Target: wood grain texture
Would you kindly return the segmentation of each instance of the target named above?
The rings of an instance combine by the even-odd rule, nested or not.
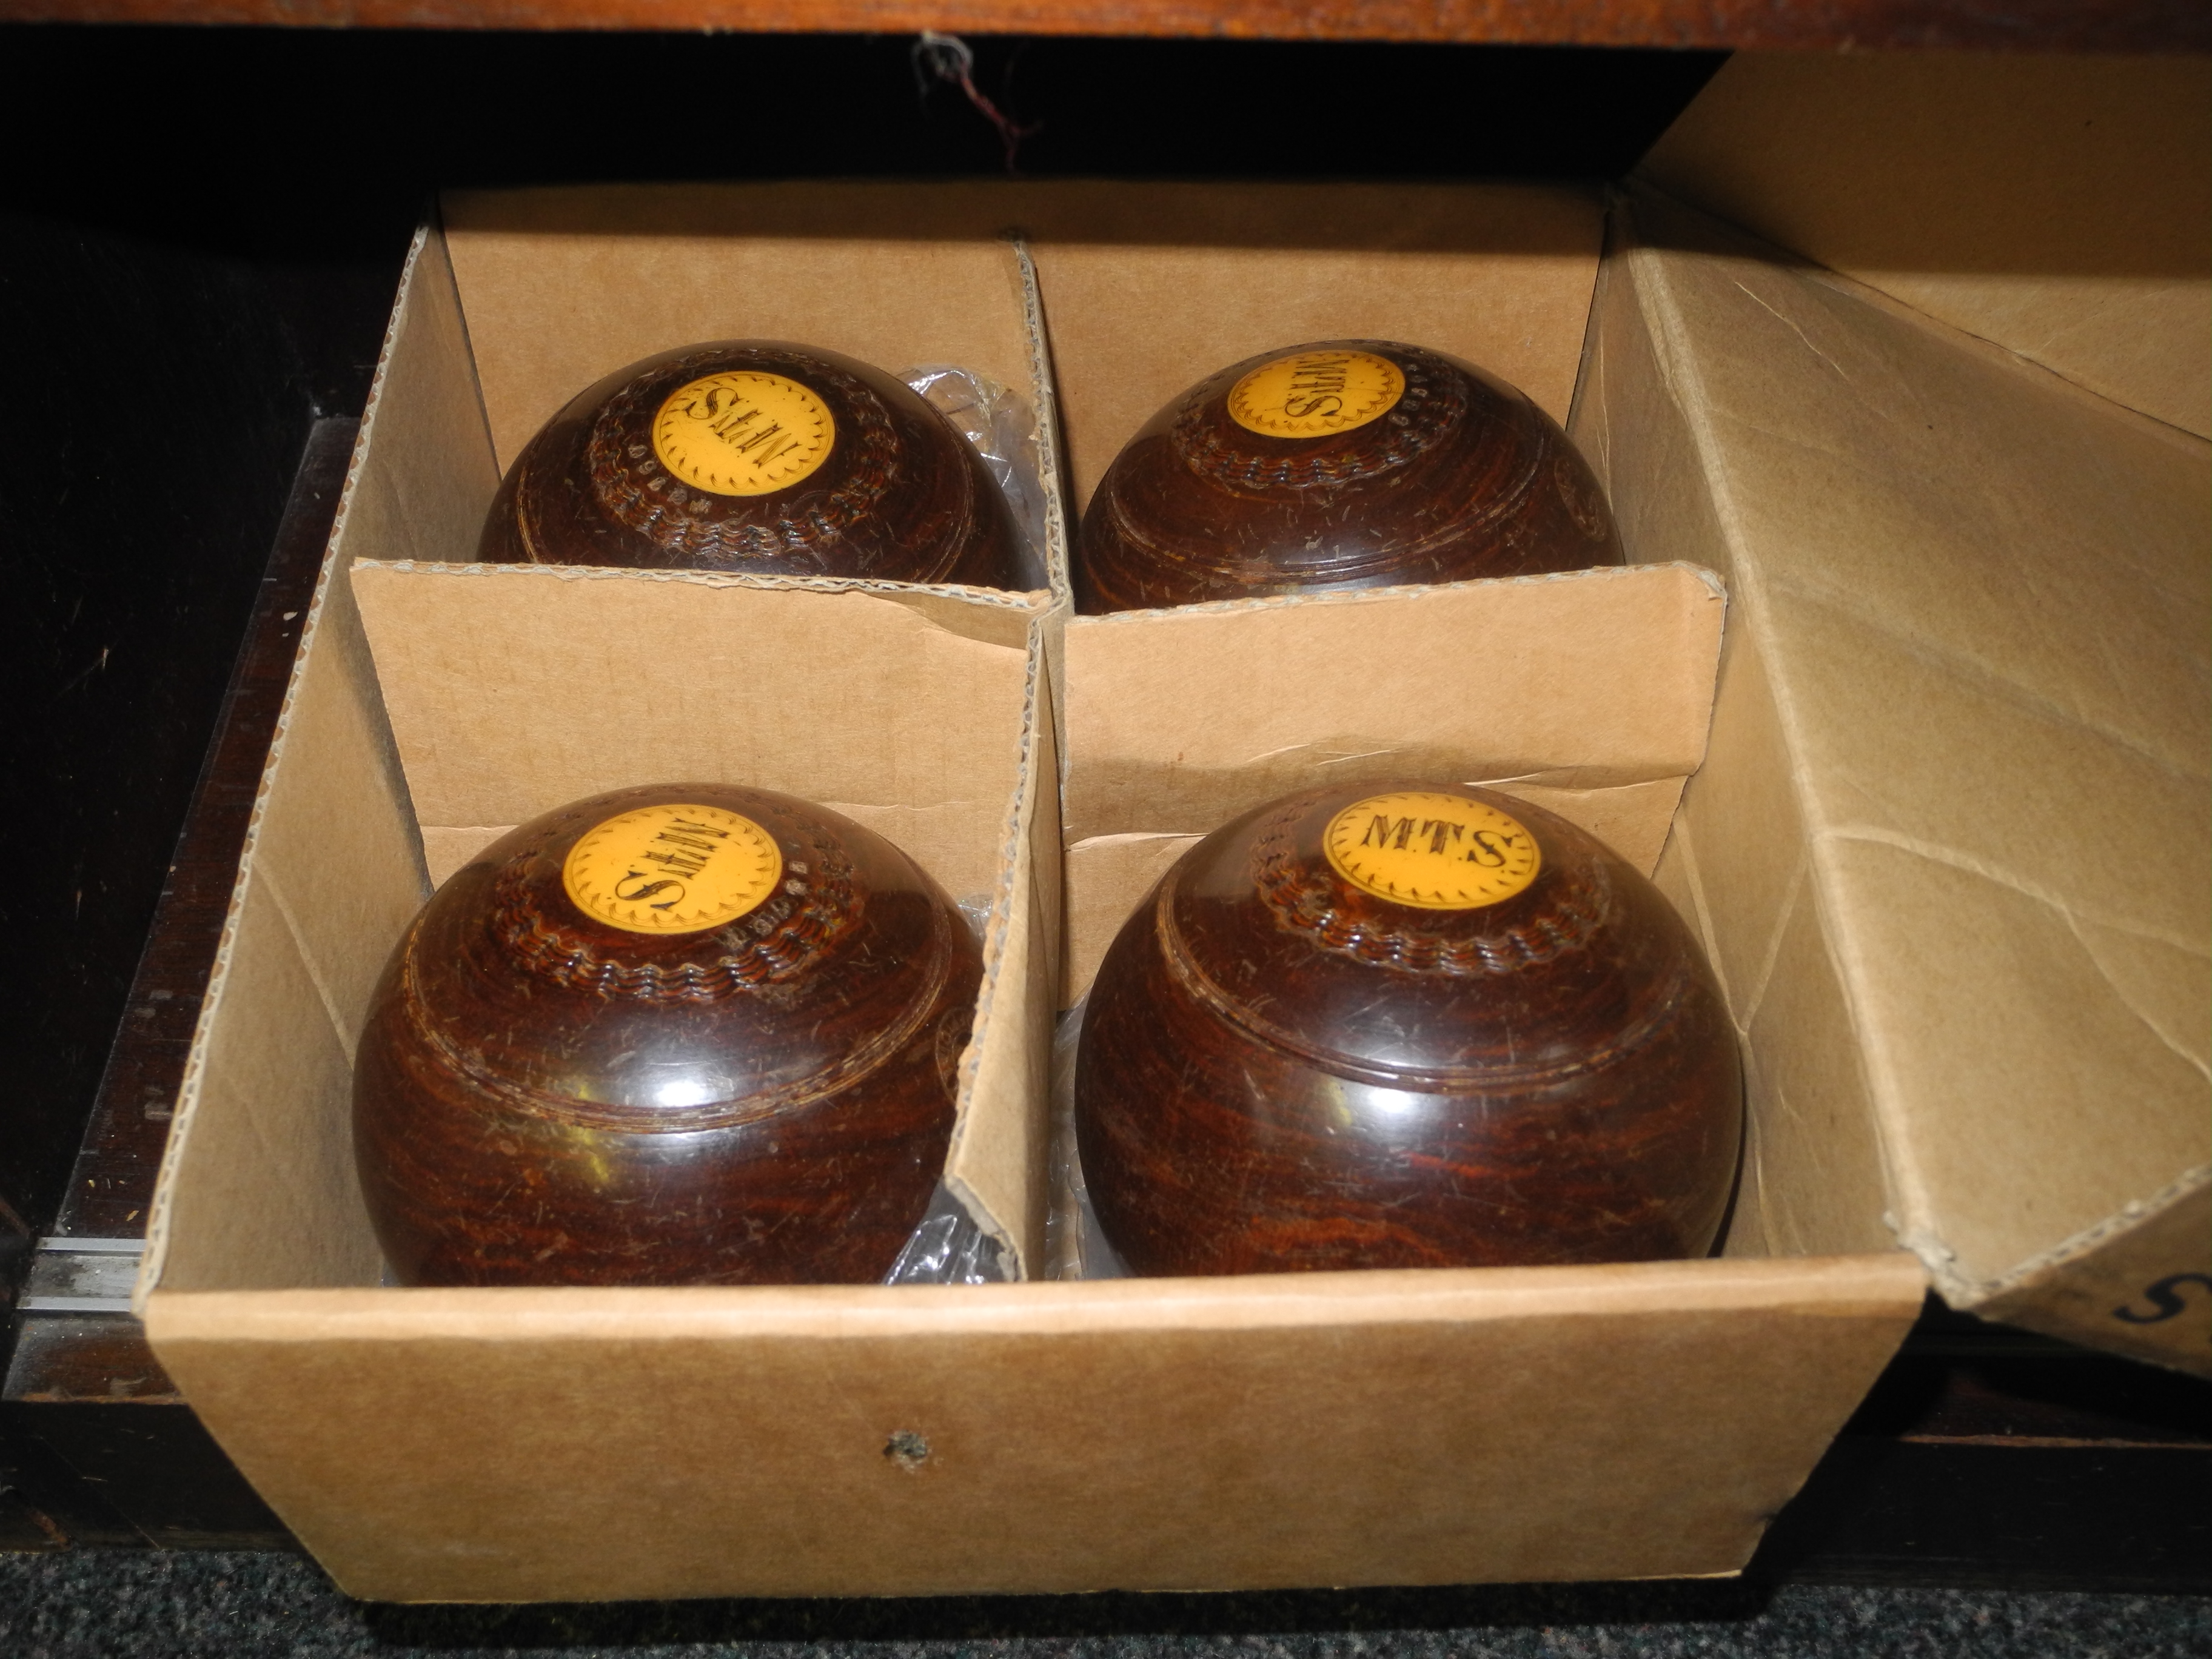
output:
[[[1626,562],[1602,489],[1558,424],[1510,385],[1444,354],[1387,341],[1344,339],[1263,353],[1216,372],[1161,409],[1127,443],[1108,470],[1082,520],[1073,575],[1078,609],[1087,614],[1298,592],[1536,574]],[[1378,387],[1383,363],[1399,371],[1401,388],[1382,411],[1337,431],[1285,435],[1247,426],[1255,386],[1286,410],[1341,405],[1362,363]],[[1258,413],[1261,422],[1306,428],[1321,422],[1275,411]],[[1371,410],[1392,394],[1376,390],[1364,405]]]
[[[967,33],[1467,42],[1796,49],[1940,49],[2156,52],[2212,50],[2212,15],[2193,0],[1815,0],[1785,5],[1771,0],[0,0],[0,21],[478,29],[605,29],[912,33],[926,28]]]
[[[1004,498],[974,450],[947,419],[891,374],[836,352],[763,341],[723,341],[663,352],[620,369],[577,394],[531,440],[509,469],[486,520],[478,556],[484,562],[700,569],[757,574],[849,577],[1014,587],[1017,534]],[[655,439],[674,410],[697,410],[700,419],[684,422],[704,461],[739,471],[741,449],[763,454],[763,440],[807,453],[785,424],[807,418],[748,404],[732,387],[781,381],[805,387],[827,439],[805,470],[782,486],[748,495],[702,483],[702,465],[678,477]]]
[[[1736,1168],[1742,1121],[1741,1075],[1734,1031],[1710,971],[1682,923],[1651,884],[1590,836],[1550,813],[1485,790],[1428,791],[1488,804],[1534,833],[1543,860],[1530,884],[1492,903],[1428,909],[1376,896],[1346,878],[1322,845],[1342,812],[1367,810],[1361,789],[1310,792],[1270,804],[1212,834],[1178,862],[1111,946],[1091,992],[1076,1070],[1076,1118],[1084,1175],[1108,1237],[1139,1273],[1201,1274],[1376,1267],[1541,1265],[1703,1255],[1717,1235]]]
[[[768,791],[690,783],[613,792],[549,813],[504,836],[441,887],[393,952],[360,1048],[355,1100],[356,1144],[364,1191],[391,1265],[404,1284],[778,1284],[880,1279],[921,1218],[940,1174],[954,1117],[955,1073],[981,981],[981,953],[959,914],[926,874],[891,843],[835,813]],[[726,925],[656,935],[608,925],[570,901],[562,873],[571,848],[618,814],[669,801],[740,815],[775,842],[781,860],[768,896]]]

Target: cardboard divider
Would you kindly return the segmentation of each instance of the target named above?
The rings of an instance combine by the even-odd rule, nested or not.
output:
[[[817,800],[894,839],[955,897],[988,893],[997,874],[995,835],[1024,758],[1010,716],[1023,707],[1027,631],[1041,606],[978,594],[969,607],[1012,639],[972,638],[864,586],[829,592],[523,567],[404,568],[362,562],[351,572],[417,816],[436,858],[434,879],[507,828],[565,802],[638,781],[736,779]]]
[[[1726,602],[1717,580],[1692,566],[1672,566],[1208,605],[1070,620],[1066,629],[1067,764],[1063,785],[1069,949],[1061,999],[1070,1006],[1083,994],[1109,941],[1168,864],[1194,840],[1243,812],[1300,787],[1370,781],[1380,787],[1416,779],[1491,785],[1569,817],[1649,873],[1660,854],[1683,782],[1702,760]]]

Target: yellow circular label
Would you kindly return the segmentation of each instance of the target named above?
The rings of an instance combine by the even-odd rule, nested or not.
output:
[[[1304,351],[1276,359],[1245,374],[1232,389],[1226,402],[1230,416],[1246,429],[1262,435],[1287,438],[1318,437],[1357,428],[1379,417],[1398,404],[1405,391],[1405,377],[1396,364],[1379,356],[1348,349]]]
[[[1540,870],[1540,852],[1534,837],[1519,821],[1482,802],[1443,793],[1402,791],[1370,797],[1342,810],[1329,823],[1322,840],[1330,865],[1352,885],[1385,900],[1423,909],[1456,910],[1484,907],[1511,897],[1529,887]]]
[[[586,915],[625,931],[653,934],[684,934],[721,926],[750,913],[774,892],[784,872],[781,854],[775,840],[753,821],[723,808],[676,803],[642,807],[603,821],[574,843],[563,865],[563,882],[568,897]]]
[[[827,407],[812,390],[785,376],[757,371],[729,371],[696,380],[681,387],[664,401],[653,422],[653,451],[670,472],[687,484],[710,493],[741,496],[764,495],[799,482],[812,473],[829,456],[835,442],[835,422]]]

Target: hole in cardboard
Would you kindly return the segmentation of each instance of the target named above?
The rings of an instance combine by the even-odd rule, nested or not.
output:
[[[927,1437],[915,1431],[902,1430],[890,1435],[883,1449],[884,1457],[900,1469],[909,1474],[917,1473],[930,1455],[931,1449]]]

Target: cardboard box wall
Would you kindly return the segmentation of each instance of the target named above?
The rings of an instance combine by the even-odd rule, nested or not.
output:
[[[2212,431],[2212,58],[1901,53],[1854,55],[1737,52],[1639,164],[1640,175],[1671,193],[2112,400],[2203,438]]]
[[[480,835],[526,808],[488,755],[396,750],[352,599],[425,671],[400,676],[392,712],[403,726],[472,732],[437,663],[507,661],[500,610],[626,605],[712,649],[712,607],[864,601],[875,647],[971,659],[989,627],[950,623],[951,598],[776,592],[725,583],[421,569],[422,553],[327,573],[270,772],[163,1189],[144,1307],[156,1351],[238,1465],[349,1592],[405,1600],[1184,1588],[1617,1577],[1727,1571],[1739,1565],[1884,1363],[1918,1306],[1920,1271],[1902,1252],[1556,1269],[975,1287],[380,1291],[351,1190],[343,1054],[372,969],[423,888],[414,825]],[[446,289],[434,237],[414,264],[358,458],[335,555],[449,544],[488,496],[496,450],[480,438],[466,467],[452,460],[474,387],[500,381],[476,313]],[[1051,999],[1049,894],[1019,884],[1057,843],[1048,795],[1053,731],[1031,650],[1024,790],[1012,808],[1008,928],[966,1098],[971,1119],[993,1067],[1032,1072]],[[975,191],[810,191],[812,270],[895,286],[945,257],[1018,301],[1018,258],[981,231]],[[746,227],[769,236],[800,213],[789,192],[733,191],[522,202],[550,253],[611,200],[641,216],[574,240],[570,252],[613,282],[624,260],[755,258]],[[1438,595],[1437,605],[1662,592],[1679,684],[1710,684],[1717,590],[1678,569]],[[1476,292],[1524,255],[1484,249],[1516,221],[1513,192],[1431,191],[1421,204],[1447,245],[1409,250],[1445,297],[1455,267]],[[519,720],[547,689],[506,669],[501,713]],[[1674,734],[1637,763],[1668,780],[1693,763]],[[1596,203],[1583,198],[1582,297],[1595,276]],[[1580,317],[1551,339],[1563,386],[1581,349]],[[1141,220],[1146,191],[1100,190],[1124,222]],[[1268,223],[1314,205],[1289,191],[1251,216]],[[537,284],[548,307],[572,306],[571,272]],[[313,857],[308,833],[349,836],[347,858]],[[542,763],[570,764],[550,732]]]
[[[1758,1066],[1792,1109],[1762,1115],[1764,1160],[1781,1156],[1777,1129],[1817,1124],[1841,1212],[1880,1215],[1954,1306],[2158,1364],[2212,1372],[2212,884],[2207,869],[2212,602],[2212,62],[1942,56],[1825,58],[1739,54],[1645,159],[1645,175],[1871,285],[1806,268],[1771,246],[1730,239],[1649,195],[1610,267],[1598,338],[1653,341],[1649,363],[1613,349],[1583,387],[1594,457],[1670,446],[1713,483],[1713,521],[1687,542],[1633,529],[1638,557],[1700,556],[1727,573],[1735,604],[1707,770],[1690,788],[1675,836]]]

